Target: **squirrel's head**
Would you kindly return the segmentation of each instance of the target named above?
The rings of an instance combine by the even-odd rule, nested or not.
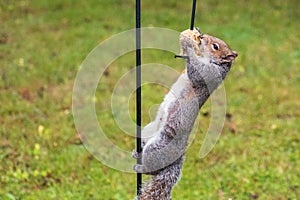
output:
[[[198,57],[204,58],[208,59],[209,62],[214,63],[218,65],[228,64],[231,65],[232,63],[238,55],[237,51],[232,51],[228,45],[225,42],[218,38],[211,36],[207,34],[202,34],[199,29],[195,29],[193,30],[187,30],[182,32],[181,35],[180,40],[181,42],[182,54],[186,54],[186,50],[188,47],[192,47],[192,48]]]
[[[225,78],[231,67],[232,63],[238,55],[237,52],[231,50],[229,46],[222,40],[207,34],[202,34],[199,29],[187,30],[182,32],[180,36],[181,50],[181,55],[188,56],[189,60],[187,67],[187,71],[190,79],[196,85],[201,82],[206,84],[210,84],[213,86],[210,88],[215,88]]]
[[[214,63],[218,65],[227,64],[232,64],[232,63],[238,55],[237,51],[232,51],[228,45],[225,42],[218,38],[205,34],[201,34],[199,35],[200,41],[199,46],[200,56],[209,58],[210,62]]]

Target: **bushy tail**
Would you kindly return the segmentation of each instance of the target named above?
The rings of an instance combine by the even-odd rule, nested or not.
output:
[[[143,185],[142,192],[136,199],[137,200],[170,200],[171,198],[171,194],[173,187],[177,182],[180,179],[183,160],[183,156],[169,166],[161,170],[158,174],[153,176],[150,180]]]

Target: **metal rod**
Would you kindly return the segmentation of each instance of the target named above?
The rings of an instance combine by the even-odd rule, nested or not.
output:
[[[195,13],[196,9],[196,0],[193,0],[192,12],[191,19],[190,30],[193,30],[194,26]]]
[[[141,28],[141,11],[140,6],[141,8],[141,4],[140,0],[136,0],[136,143],[137,153],[141,153],[142,150],[141,145]],[[141,192],[142,182],[142,175],[141,173],[137,173],[137,194],[138,196]],[[141,164],[141,158],[137,158],[137,164]]]

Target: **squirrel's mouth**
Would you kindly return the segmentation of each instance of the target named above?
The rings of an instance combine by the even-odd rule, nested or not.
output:
[[[232,63],[238,55],[239,54],[235,51],[232,51],[232,54],[226,55],[228,56],[223,56],[222,59],[221,63]]]

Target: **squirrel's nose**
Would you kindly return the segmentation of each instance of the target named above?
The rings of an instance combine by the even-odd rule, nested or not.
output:
[[[238,55],[239,54],[235,51],[232,51],[234,57],[236,58]]]
[[[235,59],[238,55],[238,53],[234,51],[233,50],[232,54],[231,54],[227,56],[226,55],[226,59],[230,61],[231,62],[235,60]]]

